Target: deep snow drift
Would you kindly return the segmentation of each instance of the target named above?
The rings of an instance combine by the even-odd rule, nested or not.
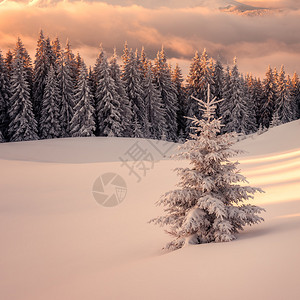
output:
[[[253,186],[261,187],[267,192],[258,196],[251,202],[267,209],[264,223],[248,228],[238,236],[235,242],[192,246],[170,253],[162,253],[161,249],[170,238],[161,229],[147,223],[148,220],[160,214],[161,210],[153,205],[160,195],[174,187],[178,180],[172,169],[183,162],[172,161],[165,157],[175,149],[170,142],[157,144],[153,141],[117,138],[94,138],[68,139],[0,144],[0,163],[1,169],[0,192],[0,298],[12,300],[95,299],[270,299],[299,299],[300,241],[300,120],[274,128],[259,136],[255,135],[238,143],[235,147],[249,152],[239,156],[241,170]],[[116,173],[124,178],[127,186],[126,196],[120,205],[113,207],[104,207],[96,202],[92,193],[94,181],[104,173]],[[137,162],[132,170],[132,157],[136,157],[139,151],[141,163]],[[105,193],[114,193],[112,189],[105,189]]]

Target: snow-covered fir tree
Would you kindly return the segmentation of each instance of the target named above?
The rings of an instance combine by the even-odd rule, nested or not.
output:
[[[263,93],[262,86],[260,79],[254,78],[251,74],[247,74],[245,81],[248,91],[250,104],[251,102],[250,108],[254,114],[255,118],[255,123],[257,128],[259,127],[261,108],[262,110],[262,97]]]
[[[163,47],[162,50],[158,52],[155,60],[153,69],[155,81],[161,94],[162,101],[165,111],[165,116],[167,128],[167,140],[172,141],[177,141],[177,119],[178,101],[175,87],[171,79],[171,72],[169,67],[167,63],[167,59]]]
[[[0,143],[6,142],[5,141],[5,139],[3,135],[1,129],[0,132]]]
[[[275,111],[273,115],[272,120],[270,124],[270,128],[271,128],[281,125],[282,123],[279,117],[278,112],[279,111]]]
[[[75,86],[74,81],[75,73],[73,63],[74,63],[72,54],[68,43],[67,46],[66,51],[62,53],[61,59],[59,64],[58,73],[58,79],[61,98],[60,108],[61,132],[61,137],[66,137],[70,136],[70,126],[72,118],[73,118],[75,102],[74,96]]]
[[[145,65],[142,62],[141,58],[139,54],[138,49],[136,49],[135,53],[134,57],[135,56],[136,63],[137,67],[137,71],[139,78],[140,76],[140,81],[143,86],[143,82],[145,78],[146,69],[144,69]]]
[[[182,72],[178,64],[176,64],[174,69],[172,73],[172,81],[174,85],[176,90],[178,107],[177,114],[177,135],[181,137],[182,138],[184,138],[184,134],[186,131],[186,120],[185,116],[187,116],[187,96],[185,90],[183,86],[184,78],[183,80]]]
[[[245,105],[245,121],[246,125],[244,134],[248,134],[253,133],[257,131],[258,125],[257,127],[256,116],[256,103],[254,99],[252,97],[252,92],[249,87],[247,83],[247,79],[242,76],[241,77],[241,83],[243,91],[243,98]]]
[[[212,85],[214,93],[214,97],[215,96],[217,100],[223,99],[223,93],[224,73],[224,69],[222,64],[219,58],[218,58],[215,63],[214,65],[212,77],[213,77],[213,81]],[[219,118],[221,116],[220,109],[220,105],[218,102],[216,110],[216,114]]]
[[[62,51],[60,41],[57,36],[54,41],[52,43],[52,50],[56,60],[57,65],[58,65],[61,59]]]
[[[299,119],[300,117],[300,81],[297,73],[295,72],[291,80],[291,95],[296,106],[297,110],[297,119]]]
[[[7,130],[7,124],[6,120],[8,120],[7,104],[3,97],[1,93],[0,94],[0,134],[1,136],[0,141],[3,142],[4,140],[4,136],[3,134],[4,130]],[[1,85],[0,87],[1,89]]]
[[[223,92],[224,98],[224,103],[222,106],[222,113],[226,122],[222,132],[233,132],[245,134],[248,134],[255,131],[255,125],[250,115],[251,112],[248,106],[249,99],[247,97],[243,82],[241,78],[235,58],[234,61],[234,65],[231,71],[229,78],[228,86],[226,86],[227,90]]]
[[[16,45],[16,47],[13,52],[13,56],[16,57],[16,51],[18,51],[18,55],[22,61],[23,67],[24,65],[25,74],[25,78],[29,86],[29,90],[31,99],[32,99],[33,76],[32,60],[21,39],[18,37]]]
[[[7,134],[7,130],[9,122],[8,110],[9,106],[10,89],[9,84],[9,77],[5,62],[1,52],[0,50],[0,130],[2,134],[2,138],[4,139],[8,138]]]
[[[160,92],[154,81],[151,64],[149,63],[148,71],[147,72],[143,87],[144,91],[144,99],[146,110],[147,124],[149,132],[147,137],[156,139],[160,139],[163,133],[166,133],[165,112],[164,106],[163,106]]]
[[[129,51],[125,46],[124,53],[122,57],[123,61],[123,69],[122,78],[124,82],[126,92],[132,108],[133,117],[132,118],[133,121],[138,123],[139,126],[135,126],[135,128],[139,127],[144,135],[143,129],[145,129],[145,123],[147,122],[146,117],[146,112],[144,100],[144,94],[139,70],[138,69],[137,62],[134,54],[131,49]]]
[[[9,81],[10,79],[10,77],[12,69],[13,53],[12,54],[11,50],[7,50],[9,51],[6,54],[5,61],[5,65],[7,69],[8,77]]]
[[[180,147],[181,151],[176,157],[190,160],[191,167],[175,169],[180,177],[178,189],[165,193],[156,204],[164,207],[165,214],[150,221],[161,226],[168,226],[167,231],[174,239],[166,245],[166,249],[175,250],[189,244],[199,244],[213,242],[226,242],[234,240],[238,232],[242,230],[245,225],[250,225],[264,221],[258,214],[262,212],[262,208],[249,204],[243,204],[248,200],[253,198],[253,194],[262,190],[248,186],[246,179],[237,168],[238,162],[229,161],[240,151],[231,148],[237,138],[235,133],[220,134],[221,120],[214,117],[217,100],[211,100],[208,92],[207,101],[197,100],[203,113],[202,120],[193,117],[194,131],[191,135],[192,140],[188,141]]]
[[[75,57],[75,67],[76,65],[75,74],[75,82],[76,86],[78,84],[79,76],[81,69],[81,65],[83,61],[79,52],[78,51]]]
[[[40,33],[37,43],[37,47],[35,57],[34,67],[33,90],[33,107],[36,118],[39,120],[41,116],[41,109],[44,92],[45,87],[46,83],[46,80],[50,66],[50,62],[47,56],[46,42],[42,30]]]
[[[215,92],[212,88],[214,88],[213,73],[213,61],[208,56],[206,49],[204,49],[200,59],[200,82],[202,97],[199,99],[205,99],[207,95],[207,87],[210,86],[211,88],[211,92],[214,94]]]
[[[230,86],[231,78],[231,74],[229,66],[227,66],[225,71],[224,74],[223,84],[222,93],[223,98],[222,96],[223,101],[222,101],[216,105],[220,107],[219,109],[222,120],[223,126],[221,130],[223,134],[225,132],[226,132],[224,127],[229,123],[231,115],[231,109],[232,109],[230,100],[231,98],[231,84]]]
[[[101,66],[104,56],[104,51],[101,43],[99,47],[99,52],[97,58],[96,57],[96,62],[93,69],[93,78],[95,82],[95,89],[96,87],[96,86],[99,81],[100,76],[101,72]]]
[[[61,113],[60,109],[61,97],[56,73],[53,65],[51,65],[46,79],[46,83],[43,96],[41,108],[41,114],[39,127],[40,131],[40,137],[43,139],[48,139],[57,138],[61,136],[61,126],[60,113]]]
[[[125,41],[123,51],[122,58],[121,56],[123,64],[122,65],[122,69],[123,73],[125,73],[125,69],[127,65],[128,64],[130,59],[130,54],[131,56],[130,52],[132,52],[132,49],[129,50],[127,41]]]
[[[14,55],[12,63],[12,68],[10,80],[10,95],[8,113],[10,122],[8,126],[8,135],[11,141],[23,141],[34,140],[38,139],[37,128],[37,123],[34,117],[31,98],[30,97],[30,85],[28,82],[27,63],[24,59],[23,46],[19,39],[17,45],[14,51]]]
[[[56,63],[57,61],[56,56],[53,51],[50,38],[48,36],[45,42],[46,57],[49,70],[52,65],[56,72],[57,70],[58,65]]]
[[[142,47],[140,60],[141,62],[141,72],[143,76],[143,78],[146,78],[147,73],[149,65],[149,60],[146,55],[146,53],[144,47]]]
[[[268,128],[272,119],[273,114],[274,112],[276,100],[276,87],[275,85],[273,72],[270,66],[269,66],[266,73],[265,77],[263,81],[263,92],[262,103],[261,118],[259,123],[262,124],[262,127]]]
[[[73,81],[74,86],[76,81],[76,76],[77,70],[75,56],[72,51],[71,45],[69,40],[67,40],[66,45],[64,51],[64,53],[66,60],[68,63],[70,71],[70,75]]]
[[[282,66],[279,74],[277,80],[277,96],[275,106],[275,111],[276,111],[281,122],[284,123],[290,122],[296,118],[296,107],[295,103],[293,103],[289,88],[288,87],[285,72],[284,67]]]
[[[113,56],[110,61],[110,68],[111,76],[115,82],[116,90],[119,99],[121,111],[121,123],[123,128],[122,132],[122,136],[126,136],[127,137],[131,136],[132,132],[132,119],[133,115],[132,110],[131,103],[128,98],[126,93],[125,86],[125,85],[121,77],[121,71],[119,65],[117,61],[117,53],[115,48]]]
[[[145,134],[144,135],[144,130],[142,130],[142,128],[138,120],[137,116],[135,116],[133,122],[133,124],[132,137],[139,138],[143,138]]]
[[[121,123],[121,117],[122,109],[120,104],[120,100],[115,83],[111,75],[111,71],[106,57],[104,54],[100,68],[101,72],[99,75],[99,81],[97,85],[96,95],[95,98],[97,107],[96,108],[96,114],[98,122],[99,128],[99,135],[110,136],[121,136],[123,131],[123,127]]]
[[[191,63],[189,73],[187,79],[187,92],[188,96],[187,101],[187,116],[191,117],[195,116],[199,118],[200,117],[198,108],[196,103],[195,102],[192,97],[202,98],[201,74],[200,69],[201,71],[201,66],[200,57],[198,51],[196,51]],[[186,133],[189,134],[191,125],[191,121],[187,119],[186,123],[187,123]]]
[[[79,73],[78,78],[78,84],[75,91],[75,100],[76,104],[74,108],[74,113],[73,117],[71,121],[71,128],[70,135],[76,137],[84,137],[93,136],[96,128],[95,129],[94,112],[94,108],[92,104],[93,100],[93,97],[90,90],[88,79],[88,72],[85,64],[83,60],[81,60]]]

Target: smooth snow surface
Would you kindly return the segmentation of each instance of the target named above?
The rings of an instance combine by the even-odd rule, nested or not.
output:
[[[183,162],[172,161],[164,157],[146,140],[115,138],[94,138],[66,139],[0,144],[1,179],[0,184],[0,299],[11,300],[68,300],[131,299],[248,299],[293,300],[299,299],[300,241],[300,120],[271,129],[264,134],[241,141],[236,147],[246,151],[239,159],[242,172],[253,186],[261,187],[267,192],[257,196],[252,203],[263,207],[267,210],[264,223],[246,229],[235,242],[192,246],[170,253],[162,253],[161,249],[169,239],[162,229],[147,223],[148,220],[160,214],[161,210],[153,205],[160,195],[173,188],[178,180],[172,169]],[[99,205],[92,196],[93,184],[97,177],[108,172],[113,172],[122,176],[127,184],[127,196],[119,206],[110,208]],[[140,180],[125,166],[121,167],[120,156],[126,161],[130,148],[137,143],[144,150],[143,157],[147,160],[152,155],[155,160],[154,166],[148,161],[146,166],[150,168]],[[159,144],[162,153],[165,145]]]

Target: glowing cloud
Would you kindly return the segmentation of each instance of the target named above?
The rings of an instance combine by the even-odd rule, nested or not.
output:
[[[300,13],[296,1],[289,1],[288,7],[293,9],[282,10],[270,15],[249,17],[221,12],[218,8],[225,0],[212,1],[216,4],[204,7],[208,1],[193,1],[197,7],[191,7],[191,1],[187,1],[184,8],[181,1],[167,1],[163,4],[171,6],[160,8],[157,1],[123,1],[123,6],[117,4],[121,1],[105,1],[110,3],[91,1],[46,1],[34,0],[30,2],[14,1],[5,0],[0,3],[0,48],[4,51],[14,47],[17,35],[21,36],[28,50],[33,54],[36,46],[36,41],[40,28],[51,37],[58,36],[63,44],[68,37],[75,52],[80,51],[87,61],[92,63],[97,54],[99,44],[101,41],[107,51],[111,51],[115,45],[121,54],[125,39],[131,48],[140,48],[144,45],[149,56],[153,58],[160,47],[164,45],[168,55],[172,59],[189,60],[196,50],[201,50],[206,47],[210,55],[214,57],[221,56],[224,62],[231,62],[232,57],[238,56],[241,71],[250,71],[261,76],[269,63],[278,66],[284,63],[288,72],[296,71],[300,73],[300,66],[295,65],[295,60],[300,61],[300,42],[299,37],[300,25],[299,21]],[[283,1],[259,1],[268,5],[277,2],[279,7]],[[250,4],[258,4],[258,1],[246,1]]]

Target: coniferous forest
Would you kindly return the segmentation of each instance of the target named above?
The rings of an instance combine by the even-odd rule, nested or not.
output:
[[[190,65],[190,71],[185,81],[178,65],[173,68],[168,63],[164,49],[160,50],[154,60],[149,60],[144,50],[134,51],[125,43],[120,66],[116,52],[109,60],[101,46],[94,66],[88,68],[80,54],[74,55],[69,42],[63,47],[58,38],[52,41],[41,32],[38,39],[35,57],[33,62],[19,37],[13,51],[8,51],[5,55],[0,52],[0,142],[9,142],[68,137],[106,136],[129,137],[139,137],[177,141],[189,137],[191,122],[187,117],[201,118],[200,112],[192,96],[205,101],[209,85],[213,96],[224,101],[219,103],[216,111],[217,117],[222,117],[222,133],[235,132],[243,134],[249,134],[300,118],[300,82],[297,74],[287,75],[283,65],[279,71],[269,67],[263,79],[239,73],[236,58],[232,66],[224,66],[221,61],[210,58],[205,49],[202,54],[196,53]]]

